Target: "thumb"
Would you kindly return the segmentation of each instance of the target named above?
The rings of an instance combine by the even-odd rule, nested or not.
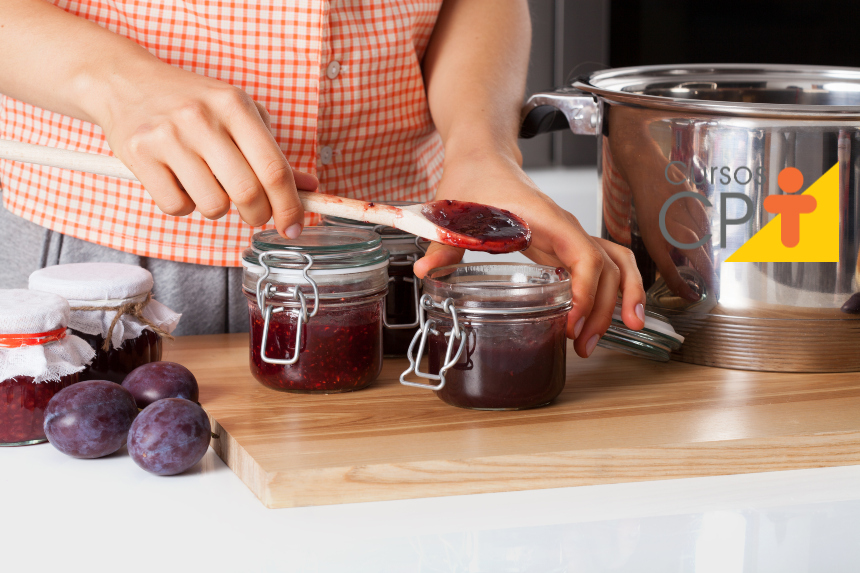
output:
[[[464,249],[443,245],[432,241],[425,255],[414,264],[414,273],[418,278],[423,279],[427,272],[435,268],[458,263],[462,260]]]

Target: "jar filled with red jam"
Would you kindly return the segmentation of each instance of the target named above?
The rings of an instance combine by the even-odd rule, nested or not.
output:
[[[413,341],[409,354],[410,367],[400,378],[405,385],[432,389],[445,403],[465,408],[488,410],[514,410],[538,407],[551,403],[564,389],[566,374],[566,323],[571,304],[570,277],[566,270],[537,265],[513,263],[475,263],[446,266],[432,270],[425,276],[420,317],[421,326]],[[420,371],[421,357],[426,347],[428,358],[427,373]],[[409,381],[405,378],[413,374],[426,379],[429,383]]]
[[[307,227],[298,239],[285,239],[272,230],[254,234],[252,246],[243,252],[244,278],[243,289],[248,299],[250,322],[250,368],[254,377],[264,385],[275,390],[304,393],[337,393],[364,389],[378,377],[382,364],[383,307],[388,283],[388,253],[382,248],[380,236],[370,229],[319,227]]]
[[[69,333],[67,328],[70,311],[66,300],[54,294],[20,289],[0,290],[0,446],[28,445],[47,441],[43,428],[45,410],[51,398],[62,389],[78,381],[80,373],[95,354],[85,341]]]
[[[426,251],[429,241],[395,228],[330,216],[322,216],[322,224],[328,226],[352,228],[372,229],[381,236],[383,247],[389,252],[388,283],[388,293],[385,299],[385,311],[383,315],[383,354],[387,357],[404,357],[419,325],[418,314],[418,306],[421,287],[421,281],[414,275],[414,264]],[[396,206],[405,206],[415,204],[414,202],[387,202],[386,204]]]
[[[170,334],[176,328],[180,315],[152,299],[153,279],[149,271],[138,266],[118,263],[76,263],[50,266],[33,272],[28,280],[30,289],[54,293],[67,299],[71,307],[70,328],[73,334],[85,340],[97,354],[80,376],[81,380],[108,380],[121,383],[129,372],[144,364],[160,360],[162,355],[162,337]]]

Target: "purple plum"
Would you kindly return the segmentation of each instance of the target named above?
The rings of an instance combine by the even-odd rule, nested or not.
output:
[[[138,406],[142,409],[159,400],[167,398],[183,398],[194,402],[198,401],[199,393],[197,381],[192,372],[180,364],[164,361],[146,363],[128,374],[122,384],[134,397]]]
[[[89,459],[103,457],[115,452],[125,445],[130,427],[138,413],[138,408],[130,392],[115,383],[102,380],[93,380],[74,384],[64,389],[52,397],[45,411],[44,430],[49,442],[60,451],[72,457]]]
[[[195,465],[205,454],[209,445],[211,436],[211,427],[208,417],[203,409],[195,403],[181,398],[166,398],[153,403],[141,411],[130,430],[128,438],[128,451],[135,463],[145,470],[158,475],[173,475],[181,473]]]

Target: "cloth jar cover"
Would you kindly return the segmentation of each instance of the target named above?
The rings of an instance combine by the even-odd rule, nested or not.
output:
[[[31,273],[29,280],[29,289],[54,293],[67,299],[72,309],[79,307],[104,307],[106,310],[72,310],[69,326],[77,331],[106,338],[116,314],[115,308],[124,304],[142,302],[149,296],[153,287],[153,280],[150,272],[138,266],[115,263],[76,263],[46,267]],[[150,299],[141,314],[147,320],[169,334],[175,329],[181,316],[157,301]],[[111,337],[111,346],[116,349],[126,340],[137,338],[147,326],[143,324],[133,315],[123,314],[115,324]]]
[[[68,302],[58,295],[25,289],[0,290],[0,381],[19,376],[33,377],[35,383],[57,381],[62,377],[82,371],[95,355],[93,349],[80,337],[61,332],[68,326],[70,311]],[[11,335],[44,334],[60,330],[59,339],[47,343],[18,346],[3,337]]]

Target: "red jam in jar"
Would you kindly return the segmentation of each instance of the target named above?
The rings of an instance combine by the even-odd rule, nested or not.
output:
[[[79,373],[95,354],[87,343],[70,333],[67,327],[70,315],[69,304],[64,298],[51,293],[20,289],[0,290],[0,446],[28,445],[46,441],[43,425],[45,411],[51,398],[58,392],[79,380]]]
[[[570,276],[566,271],[544,266],[514,263],[473,263],[437,268],[429,272],[424,280],[425,293],[421,300],[422,327],[415,339],[414,353],[424,336],[428,355],[428,373],[416,372],[421,356],[410,357],[411,366],[400,380],[406,385],[430,388],[446,403],[463,408],[491,410],[515,410],[543,406],[552,402],[563,390],[566,377],[566,323],[571,304]],[[409,382],[404,378],[413,373],[432,382]]]
[[[368,303],[340,309],[335,308],[323,309],[312,319],[302,326],[303,333],[298,363],[289,367],[267,363],[262,360],[260,351],[265,318],[254,301],[249,302],[251,321],[251,370],[253,375],[266,386],[279,390],[298,392],[330,393],[357,390],[367,386],[380,374],[382,362],[381,316],[382,304],[378,298]],[[273,315],[269,325],[269,334],[267,338],[266,356],[285,360],[295,351],[297,312],[282,312]]]
[[[388,272],[389,276],[388,292],[385,307],[385,319],[383,331],[383,352],[385,356],[396,357],[405,356],[414,335],[418,328],[418,316],[417,302],[420,289],[420,279],[415,277],[413,267],[416,259],[408,260],[400,260],[392,254]]]
[[[50,381],[34,383],[34,377],[18,376],[0,382],[0,445],[27,445],[47,441],[43,428],[45,410],[50,399],[57,393],[66,387],[78,381],[78,373],[61,377],[59,381]]]
[[[523,409],[547,405],[555,399],[564,388],[566,375],[566,315],[556,315],[541,320],[533,319],[525,323],[503,326],[475,321],[464,322],[466,346],[460,360],[446,372],[446,385],[435,393],[448,404],[465,408],[499,410]],[[428,338],[429,372],[438,373],[444,361],[448,340],[441,333]],[[439,325],[444,332],[449,332],[453,325],[450,321],[441,321]]]
[[[154,283],[151,273],[139,266],[119,263],[97,262],[54,265],[34,271],[29,278],[30,289],[57,294],[67,299],[71,305],[70,330],[89,344],[96,353],[94,360],[80,375],[80,380],[107,380],[121,384],[129,372],[144,364],[162,359],[162,338],[154,329],[168,335],[176,326],[180,316],[151,298]],[[112,340],[105,348],[105,338]]]
[[[418,302],[422,282],[414,274],[414,263],[423,256],[430,242],[398,229],[334,216],[322,216],[322,225],[358,229],[371,229],[380,235],[383,248],[389,252],[388,283],[388,293],[385,300],[385,311],[383,323],[383,356],[388,357],[404,357],[418,327]],[[377,204],[401,207],[415,204],[414,202],[397,201]]]
[[[386,295],[388,254],[382,247],[379,235],[368,229],[321,227],[308,227],[297,240],[285,239],[272,230],[254,235],[253,246],[243,253],[243,263],[245,267],[243,289],[249,301],[250,330],[250,364],[252,375],[265,386],[282,391],[308,393],[339,393],[365,388],[379,376],[382,364],[383,299]]]

